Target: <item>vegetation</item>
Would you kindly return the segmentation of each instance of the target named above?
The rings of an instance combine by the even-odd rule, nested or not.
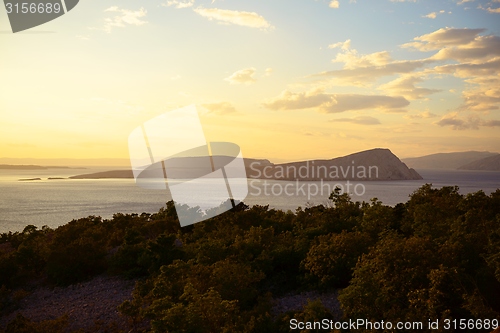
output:
[[[121,313],[135,322],[148,320],[152,332],[290,332],[290,319],[304,321],[366,319],[379,322],[422,321],[426,330],[427,320],[499,318],[500,310],[500,189],[490,195],[480,192],[461,196],[457,187],[434,188],[425,184],[412,194],[408,202],[390,208],[374,198],[370,203],[353,202],[349,196],[336,190],[332,194],[330,207],[317,206],[285,212],[262,206],[249,207],[241,203],[234,209],[202,223],[180,228],[173,202],[169,203],[156,214],[117,214],[108,220],[93,216],[73,221],[56,229],[28,226],[21,232],[0,234],[0,312],[15,308],[14,291],[36,278],[45,278],[52,284],[67,285],[86,280],[105,272],[137,280],[133,297],[120,306]],[[325,307],[319,300],[312,300],[302,309],[279,314],[273,311],[273,300],[287,294],[308,291],[326,292],[339,289],[342,316]],[[56,331],[62,329],[67,319],[37,325],[19,316],[8,326],[35,332],[51,327]],[[442,324],[435,332],[445,331]]]

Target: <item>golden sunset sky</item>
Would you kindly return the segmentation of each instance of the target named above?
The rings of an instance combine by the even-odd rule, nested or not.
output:
[[[473,150],[500,152],[500,1],[460,0],[439,1],[431,0],[251,0],[158,0],[140,1],[82,0],[75,8],[60,18],[26,31],[12,34],[5,8],[0,8],[0,157],[21,158],[128,158],[128,135],[145,121],[170,110],[193,104],[197,104],[207,140],[234,142],[240,146],[245,157],[267,158],[274,162],[313,159],[327,159],[377,147],[389,148],[400,158],[436,153]]]

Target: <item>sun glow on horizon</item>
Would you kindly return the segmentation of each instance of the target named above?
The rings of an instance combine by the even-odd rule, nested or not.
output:
[[[378,147],[388,148],[401,159],[435,153],[473,150],[500,152],[500,33],[498,4],[483,0],[471,3],[421,1],[417,2],[305,1],[244,2],[178,1],[157,0],[140,5],[130,0],[117,3],[106,0],[98,2],[82,2],[65,16],[23,33],[11,34],[6,11],[0,10],[0,43],[4,51],[0,56],[0,157],[27,158],[128,159],[127,137],[135,127],[165,112],[192,104],[197,104],[207,141],[232,141],[240,146],[245,157],[264,158],[279,162],[313,159],[328,159]]]

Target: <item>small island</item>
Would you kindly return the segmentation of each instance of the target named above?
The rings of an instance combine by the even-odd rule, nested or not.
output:
[[[20,179],[17,181],[38,181],[43,179],[40,178],[28,178],[24,179]]]

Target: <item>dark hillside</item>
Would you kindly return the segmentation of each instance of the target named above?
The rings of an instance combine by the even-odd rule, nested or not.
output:
[[[426,184],[413,193],[409,201],[390,208],[374,198],[370,203],[351,202],[349,195],[334,191],[329,206],[317,206],[285,212],[262,206],[249,207],[241,203],[234,209],[209,220],[180,229],[173,203],[169,203],[156,214],[117,214],[108,220],[93,216],[72,221],[56,229],[28,226],[21,232],[0,234],[0,330],[7,332],[65,332],[81,329],[85,332],[289,332],[293,323],[325,320],[346,321],[364,318],[373,322],[423,322],[422,332],[436,332],[426,327],[428,319],[439,321],[441,329],[454,318],[468,318],[476,326],[461,331],[486,333],[497,327],[500,310],[500,189],[488,196],[482,192],[462,196],[456,187],[433,188]],[[351,332],[372,332],[366,324]]]

